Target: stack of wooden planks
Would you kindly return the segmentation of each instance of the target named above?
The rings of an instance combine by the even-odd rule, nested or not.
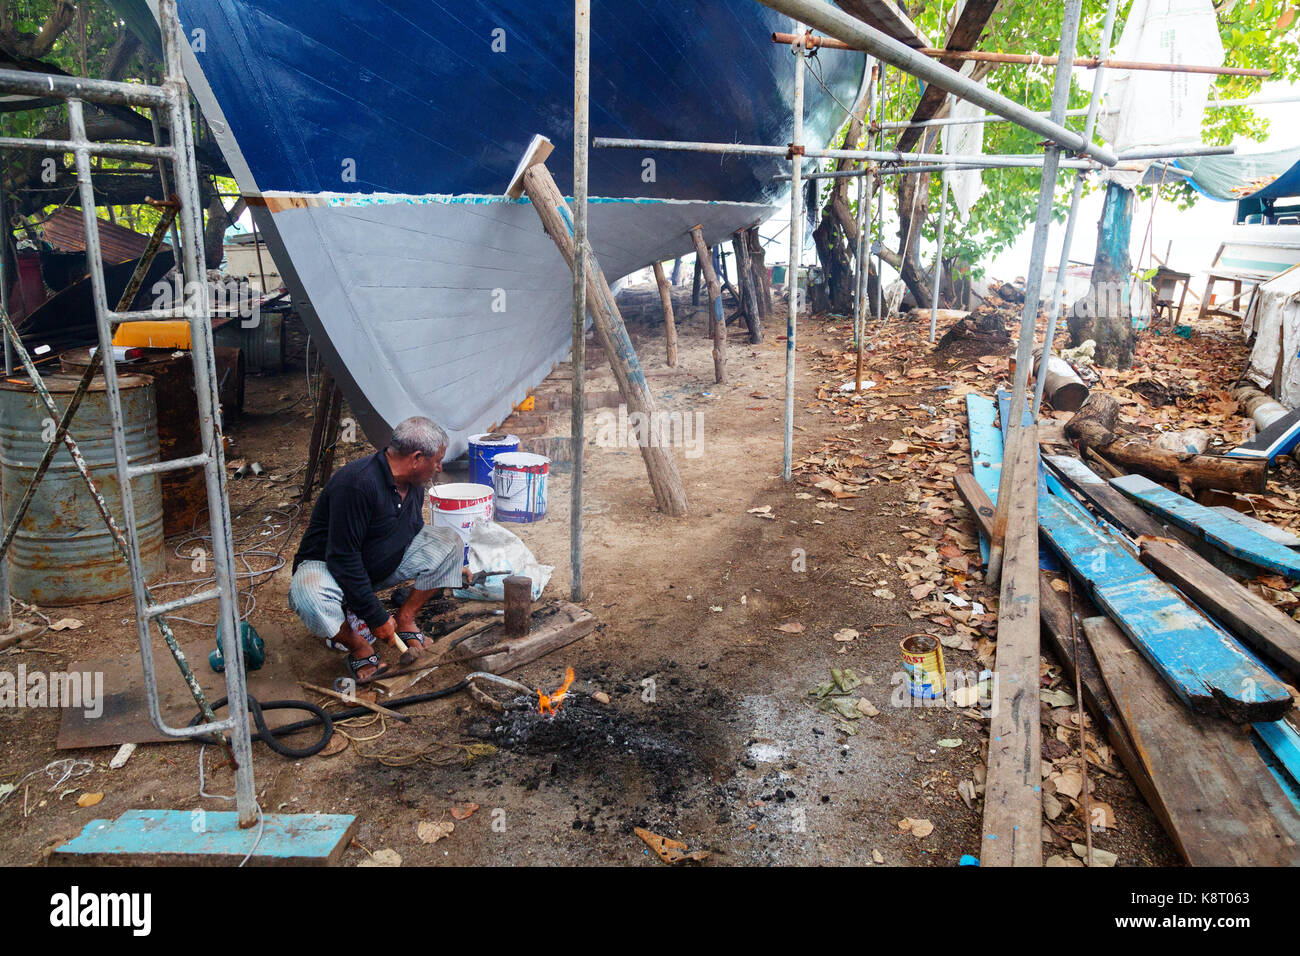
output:
[[[1063,594],[1052,587],[1049,571],[1040,571],[1035,604],[1043,638],[1071,678],[1078,672],[1084,702],[1187,862],[1194,865],[1300,865],[1300,736],[1290,722],[1296,717],[1290,676],[1300,672],[1300,626],[1220,568],[1250,567],[1300,580],[1300,553],[1276,538],[1143,479],[1126,476],[1107,481],[1074,456],[1048,455],[1040,465],[1034,447],[1027,471],[1042,470],[1043,480],[1018,484],[1017,494],[1036,502],[1037,528],[1020,532],[1046,543],[1072,580],[1074,616]],[[1001,435],[992,423],[1010,411],[981,396],[967,395],[973,473],[958,475],[956,483],[984,535],[990,535],[1001,457]],[[990,743],[989,781],[995,777],[995,747]],[[1002,667],[1003,620],[1000,615],[998,667]],[[1009,528],[1005,548],[1010,556],[1016,543]]]

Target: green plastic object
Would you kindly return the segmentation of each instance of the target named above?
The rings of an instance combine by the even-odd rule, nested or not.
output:
[[[246,670],[258,670],[265,663],[265,644],[263,640],[249,622],[243,620],[240,624],[240,633]],[[220,673],[224,672],[225,664],[219,641],[216,649],[210,652],[208,657],[210,666],[214,672]]]

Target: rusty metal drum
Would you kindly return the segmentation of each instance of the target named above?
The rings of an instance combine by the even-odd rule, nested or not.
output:
[[[20,600],[46,606],[74,605],[112,600],[131,594],[130,573],[66,447],[60,447],[42,480],[8,553],[11,592]],[[4,515],[14,514],[54,430],[46,409],[28,379],[0,380],[0,473],[3,479]],[[92,383],[69,428],[110,513],[122,525],[121,489],[116,476],[110,414],[102,376]],[[119,376],[128,455],[131,464],[157,462],[160,455],[155,387],[148,375]],[[157,474],[134,478],[132,485],[138,538],[146,580],[156,579],[164,570],[162,498]],[[65,407],[77,385],[78,377],[57,373],[44,378],[58,407]]]
[[[192,362],[189,351],[145,347],[140,358],[117,366],[119,374],[145,374],[153,378],[156,403],[160,411],[157,427],[161,455],[164,460],[193,456],[202,453]],[[195,467],[161,475],[161,487],[164,521],[164,534],[168,536],[189,531],[206,522],[207,499],[203,468]],[[242,356],[238,349],[217,349],[216,362],[219,379],[223,385],[220,397],[224,417],[228,418],[242,403],[244,373]],[[92,351],[85,348],[65,352],[60,358],[63,370],[79,377],[90,363]]]

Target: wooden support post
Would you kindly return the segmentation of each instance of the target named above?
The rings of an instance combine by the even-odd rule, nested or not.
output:
[[[658,286],[664,316],[666,345],[667,363],[670,367],[675,367],[677,363],[677,337],[672,300],[672,291],[671,286],[667,280],[661,263],[655,262],[653,266],[654,277]]]
[[[733,234],[732,245],[736,256],[738,284],[743,300],[743,307],[749,331],[751,344],[759,344],[762,340],[761,314],[759,307],[757,289],[750,260],[745,230],[740,230]]]
[[[702,227],[696,224],[690,231],[697,253],[697,259],[701,264],[709,295],[711,311],[711,328],[713,339],[713,356],[716,383],[725,383],[726,328],[721,296],[721,289],[702,235]]]
[[[772,309],[772,292],[765,261],[765,254],[759,234],[759,227],[755,225],[746,230],[749,259],[755,277],[758,283],[757,287],[761,315],[765,318],[771,315]]]
[[[335,451],[339,437],[342,394],[337,384],[332,382],[332,390],[321,452],[320,473],[320,483],[322,487],[328,481],[332,474]]]
[[[628,405],[629,413],[638,412],[655,428],[658,423],[658,414],[655,402],[611,290],[593,254],[587,257],[587,303],[597,337],[607,354],[623,400]],[[571,211],[543,162],[527,168],[522,177],[522,185],[548,234],[556,244],[566,263],[572,268],[574,253]],[[687,513],[687,500],[682,480],[670,450],[646,441],[640,448],[658,507],[671,516],[681,516]]]
[[[519,637],[528,633],[530,616],[532,611],[532,580],[526,576],[512,575],[505,578],[503,582],[504,594],[504,630],[507,637]]]
[[[700,292],[702,269],[700,258],[697,256],[694,269],[692,293],[692,307],[698,307],[700,300]]]
[[[983,866],[1042,866],[1041,821],[1042,814],[1039,691],[1038,462],[1037,428],[1032,425],[1020,429],[1020,441],[1012,447],[1017,460],[1004,462],[1004,468],[1013,467],[1013,481],[1000,514],[1006,514],[1004,563],[1001,581],[996,662],[996,697],[989,730],[988,766],[980,859]]]
[[[334,388],[334,383],[332,375],[326,367],[322,372],[318,385],[319,391],[308,452],[308,456],[300,499],[304,505],[311,501],[317,470],[320,463],[324,432]]]

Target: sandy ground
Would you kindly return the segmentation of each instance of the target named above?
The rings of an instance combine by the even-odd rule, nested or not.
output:
[[[415,707],[410,725],[366,721],[343,729],[358,740],[340,754],[292,761],[254,745],[260,804],[268,811],[348,812],[359,816],[358,837],[343,859],[350,866],[388,848],[409,864],[661,864],[632,830],[639,825],[711,853],[706,864],[955,865],[963,854],[978,854],[980,807],[963,801],[957,785],[979,775],[984,734],[980,721],[953,709],[892,706],[901,638],[916,630],[908,599],[884,600],[852,584],[871,552],[906,552],[912,511],[902,482],[884,483],[843,510],[828,511],[780,480],[785,349],[781,316],[769,321],[766,341],[756,346],[731,329],[727,385],[715,385],[704,313],[691,314],[688,291],[679,301],[680,362],[669,369],[653,297],[644,289],[626,298],[629,325],[661,408],[689,414],[703,428],[698,453],[676,452],[690,502],[690,516],[674,520],[656,512],[638,449],[597,445],[598,410],[589,411],[584,513],[586,606],[600,621],[596,634],[511,675],[533,686],[554,687],[568,664],[577,672],[576,691],[609,693],[607,708],[586,700],[538,731],[538,718],[495,714],[463,695]],[[0,808],[0,862],[33,865],[90,821],[139,807],[227,809],[227,804],[198,795],[194,744],[143,744],[122,770],[107,768],[113,749],[56,752],[57,710],[0,710],[0,782],[11,782],[59,757],[93,760],[93,771],[49,793],[44,777],[33,777]],[[301,365],[278,377],[249,379],[247,414],[228,429],[234,441],[229,457],[261,460],[275,478],[230,482],[235,525],[292,556],[303,522],[288,533],[311,421]],[[71,661],[134,651],[135,637],[128,601],[52,612],[86,622],[78,631],[46,632],[28,647],[0,654],[0,668],[63,668]],[[268,641],[270,656],[301,679],[325,685],[341,672],[341,660],[310,639],[285,606],[288,567],[259,585],[251,620]],[[1096,775],[1097,796],[1114,806],[1119,826],[1096,840],[1128,865],[1177,863],[1169,843],[1126,776]],[[845,348],[846,322],[818,318],[800,330],[796,404],[796,459],[838,427],[833,415],[809,405],[822,376],[809,363],[818,350]],[[554,572],[547,597],[568,598],[569,475],[551,476],[549,517],[536,525],[510,525]],[[855,721],[852,736],[810,703],[808,691],[830,679],[829,668],[853,668],[879,715]],[[479,806],[436,844],[417,835],[420,822],[452,821],[451,809]],[[231,793],[232,776],[208,749],[208,791]],[[879,421],[859,435],[866,442],[899,438],[904,421]],[[905,818],[930,820],[935,830],[922,839],[899,828]],[[609,370],[590,369],[588,390],[614,388]],[[466,765],[459,743],[500,747]],[[948,666],[979,669],[973,654],[952,650]],[[103,792],[103,801],[85,810],[74,803],[82,792]],[[180,624],[181,638],[211,637],[211,628]],[[567,434],[568,411],[552,413],[552,434]],[[169,575],[187,576],[189,559],[172,558]],[[844,627],[862,635],[847,646],[832,636]],[[370,452],[361,440],[345,449],[346,459]],[[201,662],[205,684],[219,694],[220,682]],[[1071,852],[1060,836],[1044,854]],[[558,376],[542,392],[568,388]],[[749,513],[768,505],[775,519]]]

